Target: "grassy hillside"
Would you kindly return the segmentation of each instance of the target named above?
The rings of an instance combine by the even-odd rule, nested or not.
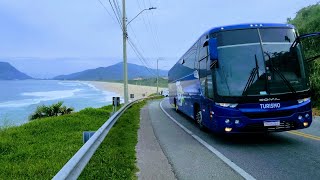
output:
[[[35,120],[23,125],[4,129],[0,129],[0,179],[51,179],[64,165],[82,146],[82,135],[83,131],[96,131],[109,117],[112,110],[112,105],[100,108],[88,108],[76,113],[55,117],[46,118]],[[143,101],[134,105],[123,114],[111,130],[94,155],[81,175],[79,179],[135,179],[135,173],[137,172],[135,147],[137,143],[137,132],[139,127],[140,113],[140,109],[145,105],[146,101]],[[164,97],[158,96],[152,98],[162,98]]]
[[[78,150],[83,145],[82,140],[82,131],[96,131],[108,118],[112,108],[109,106],[99,109],[87,108],[77,113],[56,117],[46,118],[30,122],[21,126],[0,130],[0,179],[51,179],[63,166]]]

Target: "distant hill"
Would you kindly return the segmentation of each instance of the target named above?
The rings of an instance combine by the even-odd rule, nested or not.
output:
[[[0,80],[18,80],[33,79],[33,78],[29,76],[24,73],[21,72],[11,65],[9,63],[5,62],[0,62]]]
[[[114,81],[123,80],[123,63],[118,63],[116,64],[111,66],[105,67],[100,67],[95,69],[91,69],[67,75],[62,75],[54,77],[53,79],[60,80],[97,80]],[[143,78],[147,78],[156,77],[156,69],[150,69],[139,65],[128,63],[128,79]],[[168,72],[169,71],[163,70],[159,70],[159,76],[167,76]]]

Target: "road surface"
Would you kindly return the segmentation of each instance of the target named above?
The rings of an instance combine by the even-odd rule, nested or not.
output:
[[[254,134],[240,135],[236,135],[224,137],[208,132],[200,131],[198,127],[194,121],[180,113],[176,113],[166,98],[161,104],[160,101],[154,101],[148,104],[147,111],[142,118],[150,120],[155,136],[170,164],[173,172],[177,179],[241,179],[244,177],[252,177],[258,179],[320,179],[320,118],[315,118],[311,127],[303,130],[277,133],[273,133],[269,135],[260,135]],[[207,148],[213,147],[220,154],[236,166],[231,167],[222,160],[219,157]],[[184,130],[171,119],[172,118],[183,126]],[[203,143],[209,145],[204,147]],[[203,141],[202,145],[199,141]],[[250,176],[242,176],[246,174]],[[161,110],[160,103],[163,109]]]

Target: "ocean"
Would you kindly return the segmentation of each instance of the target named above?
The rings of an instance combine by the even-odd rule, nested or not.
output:
[[[120,96],[113,92],[103,91],[90,84],[90,83],[78,81],[66,81],[44,80],[26,80],[20,81],[0,81],[0,127],[5,126],[16,126],[28,122],[28,118],[31,113],[33,113],[37,106],[44,104],[45,105],[49,105],[63,100],[65,106],[72,107],[77,111],[81,110],[87,107],[92,107],[96,108],[112,104],[112,96]]]

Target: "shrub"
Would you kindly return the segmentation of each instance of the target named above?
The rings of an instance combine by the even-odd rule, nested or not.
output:
[[[73,112],[74,110],[74,108],[70,107],[62,106],[63,102],[61,101],[58,102],[58,103],[50,105],[51,106],[42,105],[38,106],[34,113],[29,116],[29,120],[33,120],[42,118],[47,117],[58,116],[66,114],[69,114]]]

